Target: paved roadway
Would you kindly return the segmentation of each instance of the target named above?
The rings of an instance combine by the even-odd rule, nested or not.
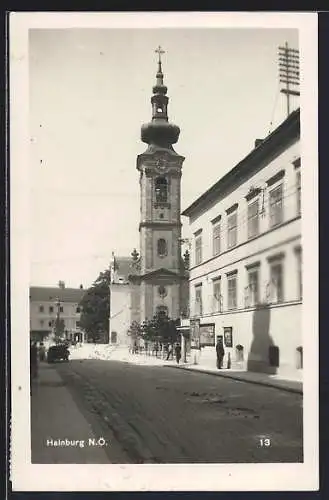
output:
[[[56,369],[64,381],[78,407],[92,427],[94,434],[108,440],[106,451],[110,463],[117,463],[123,460],[115,456],[114,449],[120,444],[127,463],[179,463],[204,462],[208,463],[279,462],[302,462],[302,396],[281,390],[209,375],[164,367],[139,366],[121,362],[94,360],[73,360],[68,363],[56,365]]]

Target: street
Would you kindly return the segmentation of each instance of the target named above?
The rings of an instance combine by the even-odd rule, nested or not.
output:
[[[94,436],[101,437],[107,443],[102,449],[105,453],[100,461],[111,463],[193,463],[302,462],[302,396],[282,390],[200,373],[196,373],[160,366],[140,366],[114,361],[90,360],[73,360],[54,366],[45,365],[43,369],[50,374],[59,374],[63,385],[68,390],[80,412],[91,427]],[[36,434],[41,432],[41,426],[36,424],[36,410],[32,393],[32,454]],[[50,385],[44,388],[44,407],[55,398],[55,388]],[[58,437],[58,424],[56,438],[66,439],[66,430],[64,425]],[[76,439],[86,440],[90,436],[82,435],[76,426]],[[56,422],[56,413],[51,418]],[[38,460],[36,453],[33,462]]]

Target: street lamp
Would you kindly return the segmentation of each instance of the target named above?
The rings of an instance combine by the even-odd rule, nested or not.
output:
[[[57,308],[56,316],[55,331],[55,339],[59,337],[59,333],[60,317],[60,311],[61,303],[59,298],[56,298],[55,304]]]

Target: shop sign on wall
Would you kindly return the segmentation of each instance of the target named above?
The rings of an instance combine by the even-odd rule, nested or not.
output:
[[[215,325],[213,324],[209,324],[205,325],[200,325],[200,343],[201,347],[206,346],[215,346]]]
[[[224,327],[224,343],[226,347],[231,348],[233,347],[233,340],[232,327]]]
[[[200,347],[200,319],[192,319],[190,320],[191,340],[191,348],[194,349],[199,349]]]

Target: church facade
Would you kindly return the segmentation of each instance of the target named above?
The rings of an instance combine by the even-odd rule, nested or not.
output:
[[[176,320],[187,313],[188,281],[188,272],[181,255],[181,180],[184,158],[174,150],[173,145],[177,143],[180,133],[179,127],[169,122],[167,88],[164,83],[161,58],[162,51],[159,47],[158,69],[151,99],[152,111],[152,120],[141,127],[141,139],[147,145],[146,150],[137,157],[136,167],[139,173],[140,195],[140,221],[139,225],[140,245],[140,254],[135,249],[130,258],[128,269],[120,276],[120,262],[128,258],[113,258],[111,265],[113,276],[111,288],[111,304],[110,337],[120,344],[129,342],[128,325],[135,321],[139,323],[152,318],[157,314],[163,314]],[[125,308],[127,314],[121,313],[121,321],[119,312]]]

